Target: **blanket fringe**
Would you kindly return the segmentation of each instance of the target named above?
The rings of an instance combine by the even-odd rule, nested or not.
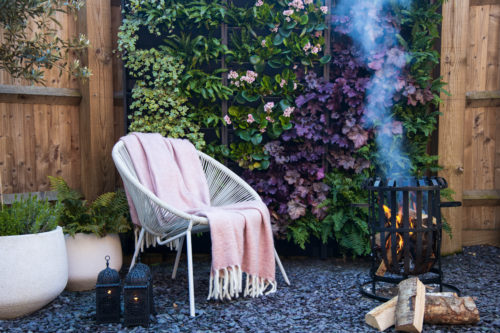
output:
[[[158,237],[147,232],[145,232],[144,238],[142,243],[140,245],[140,252],[144,252],[145,247],[146,249],[152,246],[152,247],[156,247],[157,243]],[[166,244],[170,249],[171,250],[177,250],[179,245],[179,239],[176,239]],[[141,229],[140,227],[135,227],[134,230],[135,244],[137,244],[138,239]]]
[[[238,298],[243,290],[243,273],[239,264],[218,270],[212,270],[210,275],[208,299],[221,300],[230,300],[233,298]],[[276,292],[277,288],[277,282],[251,275],[245,272],[246,276],[245,287],[243,294],[244,297],[249,296],[254,298],[260,296]]]

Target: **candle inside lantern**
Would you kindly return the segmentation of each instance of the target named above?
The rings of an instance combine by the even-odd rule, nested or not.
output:
[[[108,295],[111,295],[112,294],[112,290],[110,289],[108,289],[107,292]]]
[[[138,302],[139,298],[140,297],[134,296],[133,299],[135,302]]]

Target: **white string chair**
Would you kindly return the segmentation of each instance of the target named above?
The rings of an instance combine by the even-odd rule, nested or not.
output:
[[[151,244],[171,244],[178,241],[177,252],[171,279],[175,279],[184,240],[186,239],[188,270],[188,276],[190,315],[195,317],[194,289],[192,259],[192,244],[191,233],[210,232],[207,218],[185,213],[160,200],[157,196],[139,182],[130,156],[123,142],[119,141],[113,146],[112,157],[123,181],[124,185],[134,204],[141,226],[139,235],[136,239],[135,249],[130,268],[134,266],[139,252],[143,251],[145,241],[147,246]],[[261,200],[260,196],[249,185],[233,172],[222,164],[204,153],[197,151],[209,186],[211,206],[221,206],[246,201]],[[276,261],[286,283],[290,284],[289,280],[275,249],[274,253]]]

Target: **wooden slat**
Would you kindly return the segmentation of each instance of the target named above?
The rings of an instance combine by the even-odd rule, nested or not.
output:
[[[466,74],[468,35],[469,0],[448,1],[443,4],[442,41],[441,54],[442,52],[441,71],[444,81],[448,83],[447,89],[452,96],[441,95],[442,102],[439,109],[443,114],[439,121],[439,164],[445,168],[438,174],[447,179],[450,188],[456,192],[455,200],[462,201],[463,181],[464,151],[464,122],[465,110]],[[462,207],[452,209],[443,210],[443,214],[453,229],[453,239],[443,235],[442,253],[452,253],[462,250]]]
[[[500,190],[468,190],[463,192],[463,196],[462,200],[464,206],[496,206],[500,205]]]
[[[23,132],[24,134],[22,139],[24,147],[25,155],[25,166],[24,170],[25,174],[25,181],[23,191],[32,192],[37,191],[36,182],[36,172],[35,149],[35,136],[31,134],[34,133],[37,127],[34,121],[34,109],[35,105],[26,105],[22,105],[24,110],[23,115]]]
[[[494,5],[500,5],[500,0],[470,0],[470,6],[477,6]]]
[[[494,108],[477,107],[466,109],[464,140],[464,164],[465,168],[464,177],[464,188],[474,190],[495,190],[495,171],[496,127],[496,112]],[[493,91],[499,88],[487,86],[489,76],[488,64],[491,57],[491,40],[492,34],[488,23],[490,20],[491,6],[471,6],[469,14],[469,44],[467,58],[467,74],[466,87],[467,91]],[[495,220],[495,208],[491,206],[476,206],[464,208],[462,229],[481,229],[490,228]]]
[[[0,102],[8,103],[29,104],[39,104],[62,105],[79,105],[81,100],[81,95],[78,89],[57,88],[51,87],[25,86],[0,85]]]
[[[4,204],[8,205],[21,198],[25,199],[31,196],[37,196],[37,199],[41,200],[56,201],[57,199],[57,192],[53,191],[40,191],[38,192],[33,192],[13,193],[0,195],[0,200],[2,200],[3,204]]]
[[[78,12],[79,31],[87,36],[90,42],[87,55],[83,57],[82,63],[88,66],[93,74],[88,81],[82,84],[82,100],[80,107],[81,173],[81,184],[83,194],[89,199],[93,199],[102,193],[114,190],[115,184],[115,169],[111,157],[111,152],[114,142],[113,80],[111,24],[111,1],[87,0],[84,7]]]
[[[500,229],[496,228],[497,229],[483,230],[463,230],[463,246],[484,245],[484,244],[496,246],[500,246]]]
[[[491,107],[500,106],[500,91],[470,91],[466,93],[467,107],[475,108],[480,107]]]

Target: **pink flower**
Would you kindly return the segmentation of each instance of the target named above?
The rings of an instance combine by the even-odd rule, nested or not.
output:
[[[311,50],[312,55],[313,54],[317,54],[320,50],[318,47],[314,46]]]
[[[238,73],[235,71],[231,70],[228,75],[228,78],[231,79],[237,79],[238,77]]]
[[[264,47],[266,47],[266,41],[264,38],[261,42],[261,46]]]
[[[269,116],[265,116],[267,117],[265,119],[271,123],[274,123],[275,120]]]
[[[315,33],[315,37],[319,37],[322,36],[322,31],[316,31]]]
[[[313,0],[304,0],[304,4],[308,5],[313,3]]]
[[[297,88],[297,83],[294,82],[293,86],[293,90],[296,90]]]
[[[246,75],[241,77],[240,80],[243,81],[244,81],[250,84],[254,82],[258,75],[257,73],[250,70],[247,70]]]
[[[291,113],[293,112],[295,108],[293,107],[288,107],[284,110],[283,115],[285,117],[290,117]]]
[[[248,114],[247,122],[250,123],[252,123],[256,120],[254,119],[252,114]]]
[[[303,47],[303,49],[306,53],[312,46],[309,42]]]
[[[281,88],[283,88],[287,82],[285,81],[287,80],[282,79],[281,80],[280,84],[279,84]]]
[[[294,0],[287,4],[291,7],[293,7],[300,10],[303,9],[304,9],[304,4],[302,0]]]
[[[259,7],[263,5],[263,1],[262,0],[258,0],[255,4],[256,7]]]
[[[266,113],[270,113],[274,107],[274,102],[269,102],[264,105],[264,110]]]
[[[289,21],[290,23],[291,19],[290,17],[286,17],[285,19],[288,23]]]
[[[294,11],[293,9],[291,9],[283,11],[283,15],[288,16],[289,16],[293,15]]]
[[[261,128],[260,131],[261,133],[265,133],[266,132],[266,128]]]
[[[231,120],[229,116],[227,115],[224,116],[224,121],[225,121],[227,125],[230,125],[231,124]]]
[[[320,9],[321,10],[323,14],[327,14],[328,10],[328,7],[326,6],[321,6]]]
[[[271,29],[272,32],[277,32],[279,27],[279,24],[276,24],[274,28]]]

